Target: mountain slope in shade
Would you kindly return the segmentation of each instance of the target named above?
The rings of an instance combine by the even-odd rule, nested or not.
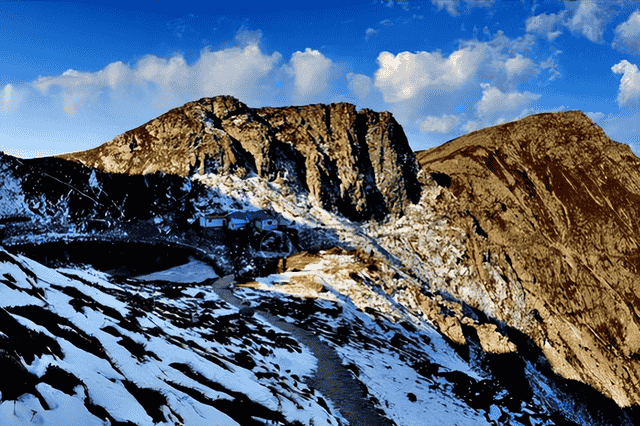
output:
[[[610,140],[600,128],[580,112],[572,112],[536,115],[514,122],[474,132],[435,148],[417,153],[420,166],[453,196],[448,203],[440,206],[456,225],[467,230],[466,263],[483,287],[470,291],[453,282],[443,289],[529,335],[542,350],[556,371],[565,377],[587,383],[623,406],[640,404],[640,298],[640,244],[640,160],[633,155],[629,147]]]
[[[324,208],[339,211],[347,217],[358,220],[373,218],[381,219],[389,213],[401,213],[408,202],[415,202],[419,197],[419,185],[416,178],[417,164],[401,127],[388,112],[379,113],[365,109],[358,112],[352,104],[312,105],[297,107],[252,109],[229,95],[192,102],[171,111],[92,150],[58,156],[110,173],[146,174],[158,171],[186,176],[196,173],[240,174],[254,173],[271,181],[286,182],[291,188],[305,190]]]

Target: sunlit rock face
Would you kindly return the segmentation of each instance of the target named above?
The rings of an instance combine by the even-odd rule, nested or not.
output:
[[[296,107],[252,109],[228,95],[192,102],[171,111],[94,149],[60,156],[94,168],[113,173],[146,174],[158,171],[183,176],[208,173],[245,175],[253,172],[270,180],[286,183],[292,189],[308,191],[311,199],[327,210],[337,211],[354,220],[381,219],[390,214],[401,214],[409,203],[416,202],[420,194],[420,186],[416,177],[418,166],[402,129],[389,112],[378,113],[365,109],[357,112],[353,105],[345,103]]]
[[[556,371],[565,377],[587,383],[624,406],[640,403],[640,320],[638,316],[640,283],[637,278],[640,268],[640,161],[627,146],[614,142],[582,112],[574,111],[532,116],[518,121],[474,132],[435,148],[417,153],[419,165],[453,196],[450,202],[438,206],[467,233],[465,262],[482,287],[477,292],[461,291],[454,284],[444,289],[529,335],[543,351]]]

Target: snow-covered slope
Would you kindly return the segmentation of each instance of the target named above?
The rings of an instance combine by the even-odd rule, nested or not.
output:
[[[297,336],[314,333],[332,350],[336,350],[342,363],[364,384],[371,403],[396,424],[496,424],[498,417],[514,418],[507,406],[507,391],[497,392],[459,356],[435,329],[423,325],[400,307],[389,302],[389,315],[396,315],[396,324],[366,313],[367,289],[330,266],[353,265],[352,255],[320,253],[321,263],[304,268],[305,273],[330,270],[315,277],[327,283],[322,300],[292,298],[279,292],[237,289],[235,294],[259,311],[227,304],[216,292],[219,287],[210,280],[199,284],[171,284],[167,282],[115,281],[107,275],[90,269],[68,269],[52,270],[26,258],[1,251],[1,360],[5,378],[1,384],[0,424],[68,424],[74,420],[86,424],[181,424],[188,425],[221,424],[348,424],[340,410],[345,404],[310,387],[318,361]],[[295,324],[293,334],[274,327],[267,318],[273,315]],[[490,391],[493,397],[486,407],[474,400],[470,389]],[[182,267],[193,270],[199,281],[203,276],[203,267],[194,261]]]
[[[310,424],[312,418],[318,424],[339,424],[336,410],[320,403],[322,396],[305,385],[301,378],[310,374],[316,363],[309,350],[262,319],[240,316],[238,309],[225,303],[204,284],[163,290],[149,285],[113,284],[106,280],[107,276],[92,271],[72,270],[55,271],[22,257],[16,257],[2,250],[0,269],[2,276],[0,355],[3,377],[1,384],[0,425],[37,424],[67,425],[75,422],[83,425],[130,424],[141,425],[164,424],[204,425],[222,424]],[[191,318],[192,312],[198,312],[198,319]]]
[[[248,209],[269,208],[296,223],[302,233],[316,230],[312,237],[319,247],[339,246],[349,251],[336,258],[325,254],[307,274],[285,267],[289,272],[256,279],[252,287],[274,293],[287,293],[300,297],[315,297],[332,301],[348,300],[360,312],[386,319],[385,325],[405,321],[421,328],[435,330],[463,356],[473,369],[499,385],[492,391],[484,390],[491,402],[500,392],[496,389],[508,387],[509,399],[519,399],[521,404],[536,406],[525,410],[499,407],[515,419],[520,414],[527,418],[534,416],[528,412],[582,424],[632,424],[632,413],[618,408],[615,403],[583,385],[562,378],[552,372],[543,354],[526,336],[495,319],[495,300],[504,297],[516,303],[525,295],[512,294],[506,284],[501,295],[483,294],[483,286],[461,259],[466,257],[465,232],[451,225],[450,219],[434,206],[446,201],[446,193],[427,175],[419,174],[423,187],[420,203],[410,205],[402,218],[391,217],[385,222],[357,223],[323,209],[308,194],[291,191],[258,177],[241,179],[234,176],[200,175],[193,178]],[[446,288],[457,288],[457,294],[470,293],[468,298],[481,302],[474,309],[448,293]],[[505,272],[486,262],[484,269],[499,282]],[[417,352],[433,353],[433,349],[417,348]],[[488,415],[498,409],[485,406]],[[449,352],[444,358],[453,359],[457,357]],[[530,320],[524,313],[518,321]],[[279,286],[273,282],[286,282],[290,284]]]

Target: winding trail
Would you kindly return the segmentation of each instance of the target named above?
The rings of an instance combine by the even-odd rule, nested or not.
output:
[[[391,426],[395,423],[377,413],[374,406],[367,398],[360,384],[342,364],[338,355],[335,350],[320,340],[316,335],[293,324],[285,321],[263,310],[258,310],[257,314],[275,327],[292,334],[302,343],[307,346],[318,361],[316,370],[311,378],[306,380],[307,385],[317,390],[330,399],[351,426]],[[228,275],[215,281],[212,285],[212,289],[226,302],[246,312],[248,308],[242,304],[242,300],[236,297],[229,288],[234,282],[234,275]]]

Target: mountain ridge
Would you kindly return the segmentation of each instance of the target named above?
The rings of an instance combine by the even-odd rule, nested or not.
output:
[[[373,218],[381,219],[389,213],[400,214],[407,203],[416,201],[419,196],[419,185],[416,178],[418,167],[402,128],[389,113],[376,113],[367,109],[356,112],[355,106],[344,103],[325,105],[320,104],[294,107],[252,109],[231,96],[219,96],[188,103],[91,150],[57,156],[111,173],[145,174],[157,171],[184,176],[211,173],[235,173],[241,176],[254,173],[271,181],[284,181],[292,189],[309,191],[322,207],[341,211],[345,216],[358,220]]]
[[[637,303],[629,276],[640,272],[640,250],[636,236],[640,234],[640,223],[633,221],[636,201],[640,200],[640,178],[631,148],[608,139],[607,135],[581,111],[544,113],[473,132],[415,155],[420,166],[455,197],[439,209],[466,232],[467,265],[479,282],[490,283],[483,297],[465,295],[457,289],[441,288],[533,337],[542,348],[552,332],[560,346],[545,350],[555,369],[566,377],[591,384],[623,406],[640,403],[640,396],[624,383],[629,373],[620,368],[606,352],[613,347],[633,366],[635,380],[640,380],[640,365],[632,358],[640,355],[640,322],[634,308],[625,305]],[[156,138],[156,147],[167,147],[180,131],[181,114],[193,121],[205,134],[214,135],[217,160],[191,152],[205,145],[192,131],[189,137],[189,173],[215,172],[244,175],[251,172],[294,191],[306,192],[321,205],[352,219],[386,219],[390,212],[401,216],[418,199],[410,194],[418,175],[413,166],[414,158],[404,135],[394,138],[394,127],[401,129],[388,113],[358,112],[349,104],[251,109],[232,97],[215,97],[186,104],[85,154],[79,153],[59,156],[108,171],[131,171],[138,151],[157,168],[169,173],[177,169],[163,158],[172,152],[161,149],[159,161],[144,150],[150,136]],[[585,356],[580,339],[568,343],[560,336],[575,325],[599,329],[582,331],[580,335],[598,349],[595,356]],[[590,253],[604,245],[604,257],[617,265],[620,259],[631,266],[614,266],[610,271],[593,272],[603,255]],[[593,298],[606,301],[611,312],[600,319],[593,311]],[[132,154],[124,168],[113,168],[113,161],[126,146]],[[602,240],[588,243],[589,232],[576,232],[576,226],[589,230],[594,223]],[[606,372],[593,379],[590,368],[603,362]],[[623,232],[615,242],[607,240],[603,229]],[[591,282],[598,282],[598,290],[567,290]],[[484,263],[496,262],[500,276],[487,272]],[[550,285],[539,287],[540,280],[557,283],[560,293]],[[371,162],[391,150],[391,160]],[[617,336],[613,337],[605,328],[610,320]],[[588,300],[563,302],[575,294]],[[591,319],[571,320],[576,312]],[[139,166],[134,173],[144,173],[150,166]],[[552,323],[560,318],[570,321],[566,325]],[[550,269],[553,277],[536,271]],[[607,191],[619,195],[615,200],[606,195]],[[601,216],[612,216],[611,220],[600,221]],[[621,279],[624,290],[616,289]],[[553,268],[553,259],[562,259]],[[607,292],[611,282],[615,289]],[[561,278],[568,271],[568,279]]]
[[[260,402],[266,418],[290,424],[310,424],[322,418],[344,425],[342,400],[326,406],[306,368],[298,377],[270,355],[277,347],[247,332],[247,324],[266,330],[261,309],[319,337],[366,390],[368,408],[399,424],[408,424],[435,409],[434,423],[632,425],[637,418],[637,321],[634,279],[638,276],[637,238],[638,160],[627,148],[608,139],[602,130],[580,112],[544,114],[477,131],[425,152],[413,153],[400,126],[389,113],[377,113],[345,104],[252,109],[232,97],[215,97],[189,103],[90,151],[37,160],[15,161],[7,156],[0,157],[3,172],[0,200],[14,200],[12,213],[0,225],[7,250],[27,251],[28,256],[0,252],[2,310],[21,325],[0,325],[3,334],[41,338],[38,324],[24,323],[21,315],[47,314],[58,299],[66,315],[55,317],[54,337],[63,347],[69,320],[85,331],[83,316],[96,316],[112,325],[98,329],[95,344],[114,365],[125,363],[132,372],[149,367],[194,379],[206,387],[231,395],[235,407],[252,393],[237,391],[171,360],[172,352],[215,353],[242,375],[243,383],[268,387],[274,395]],[[114,394],[148,408],[142,394],[159,396],[142,422],[96,398],[92,375],[51,360],[50,374],[40,380],[37,363],[17,372],[16,381],[26,377],[28,398],[9,392],[0,398],[0,416],[54,418],[59,400],[51,376],[60,370],[85,386],[85,396],[66,394],[95,417],[148,424],[171,424],[201,402],[241,422],[246,413],[234,413],[227,407],[176,381],[161,383],[150,374],[121,378],[111,371]],[[210,211],[218,214],[264,210],[291,223],[291,232],[300,235],[300,254],[263,253],[250,232],[199,229],[193,219]],[[17,366],[25,348],[0,337],[0,361]],[[296,354],[303,341],[288,334],[277,339]],[[171,269],[140,278],[135,271],[154,272],[153,260]],[[112,251],[115,265],[91,259]],[[198,277],[199,283],[186,283],[175,274]],[[239,346],[223,337],[233,330]],[[127,315],[101,305],[106,300]],[[316,414],[301,414],[307,403]],[[76,341],[76,355],[87,348]],[[264,366],[281,373],[264,375]]]
[[[640,288],[633,282],[638,273],[640,222],[637,212],[640,201],[640,161],[627,146],[610,140],[600,128],[580,111],[534,116],[469,134],[433,149],[416,153],[424,171],[446,175],[451,179],[447,189],[456,197],[455,208],[459,213],[457,223],[469,229],[470,264],[474,265],[478,276],[492,288],[504,287],[513,291],[522,288],[526,294],[524,304],[516,308],[512,302],[498,300],[494,291],[493,304],[497,317],[531,334],[552,362],[554,368],[565,376],[589,383],[612,397],[622,406],[640,403],[638,391],[631,384],[640,380],[640,365],[636,359],[640,345],[640,320],[635,308],[639,301],[634,294]],[[484,262],[495,263],[505,272],[504,286],[483,271]],[[536,313],[518,319],[513,316],[524,309]]]

